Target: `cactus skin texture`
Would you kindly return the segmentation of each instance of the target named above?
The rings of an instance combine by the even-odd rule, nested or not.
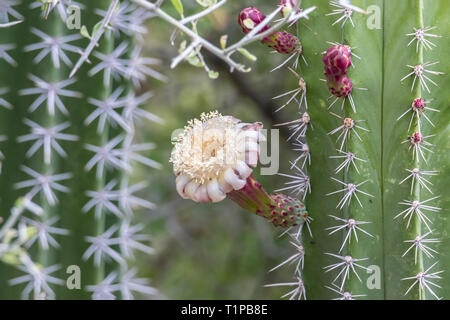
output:
[[[78,265],[82,272],[82,285],[96,283],[104,277],[103,272],[90,261],[84,262],[81,257],[86,249],[85,236],[98,234],[101,222],[95,219],[94,214],[82,214],[82,207],[90,199],[84,194],[88,190],[96,190],[98,186],[94,171],[86,172],[83,167],[92,156],[85,148],[85,144],[101,145],[103,137],[97,134],[95,125],[87,127],[83,122],[92,109],[84,100],[69,98],[63,100],[69,112],[68,117],[57,110],[52,118],[48,113],[45,102],[33,113],[28,112],[28,108],[37,97],[19,95],[17,91],[34,86],[26,75],[33,74],[46,81],[62,81],[67,79],[69,68],[62,63],[60,69],[56,69],[48,56],[38,64],[34,64],[32,60],[37,52],[22,52],[25,46],[40,40],[29,32],[33,26],[50,35],[59,35],[76,34],[78,30],[69,30],[56,12],[52,12],[47,20],[43,20],[39,9],[30,9],[28,0],[15,8],[26,17],[25,21],[15,28],[1,29],[2,42],[14,43],[17,48],[12,55],[18,63],[17,67],[13,67],[0,60],[1,69],[9,72],[2,72],[0,79],[3,87],[7,86],[10,90],[8,100],[14,106],[12,110],[1,110],[2,133],[8,136],[8,140],[2,144],[2,151],[5,155],[3,171],[0,177],[0,184],[3,191],[0,208],[1,214],[7,217],[14,200],[26,193],[27,189],[16,190],[12,184],[30,178],[20,170],[21,165],[25,165],[41,173],[45,172],[60,173],[71,172],[73,177],[61,183],[72,191],[68,194],[56,192],[58,203],[54,206],[49,206],[44,197],[36,196],[34,201],[44,208],[46,220],[58,215],[57,227],[70,229],[70,235],[55,237],[61,248],[51,248],[44,250],[35,245],[30,252],[34,262],[47,266],[58,264],[62,268],[51,275],[58,278],[67,279],[66,268],[71,265]],[[41,150],[29,159],[24,156],[31,143],[17,143],[17,137],[30,133],[30,128],[24,124],[24,119],[29,119],[43,126],[59,124],[68,120],[71,125],[66,132],[78,136],[79,141],[69,141],[61,143],[62,148],[69,154],[71,161],[61,157],[52,150],[52,163],[45,166]],[[101,73],[96,76],[73,84],[68,89],[83,93],[84,97],[102,99],[109,94],[109,88],[104,88],[101,84],[103,79]],[[8,286],[8,280],[24,274],[0,263],[1,276],[0,281],[2,287],[9,289],[0,291],[0,297],[7,299],[20,298],[23,286]],[[89,299],[92,294],[83,290],[70,290],[64,285],[53,288],[58,299]],[[82,11],[83,23],[87,25],[95,24],[99,19],[89,1],[83,1],[90,8]],[[99,51],[107,52],[110,40],[104,38],[100,43]],[[95,2],[95,8],[107,9],[110,2],[105,0]],[[68,53],[73,63],[79,55]],[[91,66],[87,65],[82,72],[86,73]],[[85,42],[77,42],[75,44],[83,46]]]
[[[305,203],[314,220],[311,227],[314,238],[305,242],[306,249],[304,278],[308,299],[322,299],[339,298],[338,294],[328,289],[339,271],[326,272],[323,268],[339,261],[325,252],[360,259],[369,258],[357,263],[374,271],[357,269],[361,283],[351,271],[342,291],[362,296],[357,299],[436,299],[428,290],[419,291],[417,284],[406,294],[415,279],[403,280],[424,271],[437,262],[431,272],[443,271],[439,276],[443,278],[430,280],[443,288],[432,287],[438,298],[450,299],[450,258],[448,253],[450,222],[449,215],[450,199],[448,195],[450,166],[448,157],[450,129],[449,96],[447,86],[450,79],[450,62],[445,58],[450,49],[450,43],[439,38],[428,38],[437,46],[430,50],[416,50],[416,43],[408,44],[413,38],[405,35],[414,32],[414,28],[436,26],[432,33],[447,37],[450,33],[450,26],[446,20],[450,13],[450,2],[443,0],[414,0],[394,1],[368,0],[352,1],[353,4],[365,10],[373,5],[367,16],[354,12],[352,16],[355,28],[348,21],[342,29],[341,24],[332,25],[339,16],[325,16],[334,9],[327,1],[303,0],[302,6],[316,5],[318,9],[312,13],[307,28],[298,26],[298,36],[303,45],[303,52],[311,66],[302,72],[308,87],[309,102],[308,111],[314,124],[314,130],[308,130],[307,138],[311,153],[312,166],[308,169],[312,190]],[[343,160],[329,157],[338,155],[336,137],[328,133],[342,124],[342,120],[332,116],[327,110],[329,93],[326,84],[318,79],[324,79],[323,53],[331,46],[327,42],[337,42],[357,48],[355,52],[362,60],[352,58],[354,67],[349,68],[347,74],[356,88],[367,88],[367,91],[352,90],[356,109],[355,114],[347,101],[343,110],[335,107],[334,112],[343,118],[360,119],[369,132],[360,132],[361,142],[354,134],[346,143],[343,151],[350,152],[367,161],[358,163],[359,174],[353,166],[336,174],[335,170]],[[428,204],[443,209],[435,212],[426,211],[433,234],[429,237],[441,240],[427,245],[438,252],[432,259],[419,251],[417,264],[414,263],[414,248],[404,255],[411,243],[404,243],[428,232],[427,227],[414,214],[407,229],[407,219],[393,218],[407,208],[399,202],[418,200],[423,201],[436,196],[441,196]],[[413,160],[409,142],[401,144],[418,131],[416,115],[408,131],[412,110],[403,119],[397,120],[419,98],[430,102],[429,106],[440,111],[427,113],[435,128],[422,117],[420,131],[423,136],[436,135],[425,139],[434,145],[427,147],[434,152],[425,152],[426,164],[423,159]],[[358,233],[359,242],[354,238],[338,253],[347,231],[331,234],[326,229],[337,225],[328,215],[368,222],[363,228],[374,237]],[[412,71],[407,65],[417,65],[422,62],[440,62],[429,70],[443,71],[444,75],[429,75],[438,87],[428,83],[430,92],[416,84],[412,91],[413,76],[401,81],[404,76]],[[344,194],[326,195],[344,187],[330,177],[346,182],[360,183],[367,180],[359,189],[375,197],[359,196],[363,209],[353,197],[350,204],[341,210],[335,207]],[[433,194],[415,185],[411,195],[411,181],[399,184],[417,164],[423,170],[434,170],[440,173],[430,178]],[[374,24],[374,19],[378,19],[380,29],[367,27]]]
[[[128,229],[128,239],[134,236],[131,207],[124,202],[132,198],[128,182],[132,177],[125,167],[131,164],[132,157],[126,154],[125,148],[133,142],[134,121],[124,114],[127,89],[121,97],[120,106],[113,106],[117,112],[116,123],[107,116],[103,124],[99,115],[105,115],[106,111],[100,112],[96,118],[89,121],[89,116],[117,91],[118,87],[127,88],[131,93],[133,76],[129,77],[122,73],[120,77],[105,76],[103,71],[92,74],[88,72],[102,62],[99,57],[112,53],[124,41],[128,42],[121,54],[122,58],[129,57],[134,48],[133,41],[128,35],[106,31],[103,35],[90,58],[92,64],[84,64],[74,77],[82,80],[75,81],[65,88],[67,96],[59,95],[68,112],[64,111],[57,99],[55,111],[48,107],[47,101],[43,101],[32,113],[29,108],[37,98],[38,94],[27,94],[28,87],[35,91],[37,86],[32,80],[37,77],[47,83],[66,81],[73,66],[60,56],[59,69],[50,53],[38,63],[32,59],[40,53],[26,48],[32,44],[42,41],[33,30],[38,29],[50,37],[69,36],[74,37],[70,44],[83,50],[90,41],[80,36],[80,30],[70,30],[59,15],[57,9],[51,11],[47,19],[43,19],[39,8],[30,8],[30,1],[23,1],[21,5],[14,7],[25,17],[24,22],[12,28],[0,29],[0,44],[11,43],[17,48],[11,54],[17,62],[16,67],[0,59],[0,87],[6,87],[10,90],[3,96],[13,107],[0,109],[1,134],[7,136],[7,140],[1,142],[0,149],[5,156],[0,182],[2,193],[0,204],[0,217],[7,218],[15,200],[33,190],[28,186],[21,188],[17,183],[33,178],[23,171],[24,165],[41,174],[55,174],[70,173],[61,181],[56,181],[63,186],[51,190],[56,194],[52,201],[48,194],[36,191],[32,201],[43,208],[44,214],[40,217],[26,213],[26,217],[40,222],[55,221],[53,227],[66,229],[59,234],[52,234],[59,246],[50,244],[47,249],[37,239],[27,252],[33,264],[39,267],[60,266],[51,276],[61,279],[57,285],[50,283],[51,295],[46,289],[37,294],[24,295],[26,283],[20,283],[10,286],[10,279],[25,275],[15,267],[0,262],[0,286],[8,289],[0,290],[0,299],[17,299],[21,298],[40,299],[110,299],[114,297],[126,299],[134,297],[123,290],[115,294],[93,294],[96,286],[107,278],[119,283],[128,270],[125,262],[134,257],[122,250],[124,241],[113,248],[113,256],[98,255],[100,259],[94,259],[98,249],[89,255],[89,249],[107,229],[116,231],[110,235],[110,240],[120,241]],[[65,122],[71,123],[61,132],[70,138],[56,141],[66,153],[65,157],[52,146],[50,158],[47,162],[42,145],[33,155],[28,152],[35,141],[21,140],[23,136],[31,133],[30,122],[24,123],[26,118],[47,129]],[[71,4],[83,6],[81,13],[82,24],[90,31],[103,18],[97,10],[107,11],[112,2],[108,0],[79,0]],[[99,167],[98,163],[88,166],[96,154],[91,146],[103,146],[119,135],[125,136],[123,129],[127,129],[126,138],[130,137],[129,144],[119,141],[107,155],[117,157],[121,166],[112,166]],[[102,208],[96,204],[92,206],[87,205],[103,188],[111,192],[104,197],[111,200],[113,210]],[[77,266],[81,272],[80,288],[71,288],[65,284],[74,269],[69,266]],[[64,52],[73,65],[80,56],[74,48],[72,52]],[[152,207],[151,203],[144,200],[142,207]],[[121,1],[121,8],[126,8],[129,2]],[[152,250],[142,242],[147,252]],[[109,189],[113,180],[118,183]]]

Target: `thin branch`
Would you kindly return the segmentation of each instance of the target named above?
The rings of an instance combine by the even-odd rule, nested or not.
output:
[[[177,20],[172,17],[159,8],[158,8],[152,3],[148,2],[144,0],[131,0],[135,3],[153,12],[158,16],[170,24],[176,27],[192,39],[192,41],[201,43],[202,46],[211,52],[224,60],[229,64],[232,69],[237,69],[244,72],[244,66],[235,62],[230,58],[225,56],[222,50],[212,44],[208,41],[204,39],[187,27],[182,24]]]
[[[223,0],[210,7],[198,13],[188,17],[184,18],[178,22],[182,23],[180,24],[186,24],[190,22],[198,20],[203,17],[211,13],[223,5],[227,2],[227,0]]]
[[[291,21],[291,16],[287,16],[283,19],[278,22],[267,30],[263,32],[258,34],[270,21],[274,19],[275,15],[282,9],[281,5],[278,9],[273,12],[268,16],[242,39],[233,45],[225,49],[224,52],[230,55],[234,52],[239,48],[243,47],[253,42],[260,40],[269,35],[273,33],[284,25]],[[296,15],[296,19],[305,18],[313,11],[317,8],[315,6],[307,9]]]
[[[231,59],[231,55],[244,46],[259,40],[275,31],[275,30],[288,23],[292,23],[293,17],[295,17],[294,21],[306,16],[311,12],[317,7],[312,7],[299,14],[293,13],[280,21],[263,33],[258,34],[268,23],[274,19],[276,14],[282,9],[279,7],[273,12],[248,34],[235,44],[224,50],[219,48],[197,34],[197,33],[185,26],[186,20],[192,21],[193,17],[197,19],[211,12],[211,7],[191,17],[186,18],[179,21],[166,13],[153,3],[142,0],[132,0],[134,3],[151,11],[157,16],[164,20],[178,29],[192,39],[192,41],[197,43],[210,52],[227,63],[232,71],[236,69],[243,72],[247,71],[246,67],[242,64],[240,64]]]
[[[94,49],[97,45],[111,19],[115,9],[119,1],[120,0],[113,0],[109,8],[101,26],[96,33],[92,38],[88,46],[84,51],[74,67],[71,72],[69,78],[72,78],[82,65],[84,62],[88,60],[89,56]]]
[[[196,41],[191,42],[191,43],[182,53],[172,60],[172,62],[170,66],[172,69],[174,68],[183,60],[199,45],[200,45],[200,42],[196,40]]]

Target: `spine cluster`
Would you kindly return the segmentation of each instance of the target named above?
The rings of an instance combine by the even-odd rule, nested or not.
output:
[[[297,81],[297,87],[292,90],[275,97],[274,99],[284,98],[287,101],[275,111],[278,112],[292,104],[297,105],[297,111],[300,117],[297,119],[286,123],[276,124],[276,127],[283,126],[287,126],[291,133],[287,140],[291,142],[293,149],[297,154],[296,159],[290,163],[294,174],[278,174],[291,180],[286,186],[274,192],[281,192],[288,191],[297,197],[304,201],[308,193],[311,193],[310,179],[307,173],[307,168],[311,163],[310,149],[306,141],[306,135],[308,128],[311,128],[311,120],[307,111],[308,107],[307,98],[307,84],[301,75],[295,70],[298,66],[298,56],[302,55],[302,47],[299,39],[295,36],[287,32],[277,32],[264,38],[262,42],[278,52],[286,54],[293,54],[287,60],[273,70],[279,69],[287,63],[292,57],[297,55],[297,59],[294,63],[293,68],[288,67],[288,69],[294,76]],[[294,274],[292,282],[267,285],[268,287],[277,286],[287,286],[292,288],[289,292],[282,296],[282,298],[297,299],[306,299],[306,290],[303,277],[303,273],[305,254],[305,248],[303,244],[303,231],[306,226],[312,237],[309,225],[312,219],[308,214],[304,204],[300,200],[282,195],[273,195],[274,200],[282,202],[288,200],[296,203],[295,207],[298,215],[303,218],[302,223],[289,229],[282,234],[288,234],[291,239],[290,243],[295,253],[269,271],[273,271],[283,266],[290,264],[295,264]],[[280,0],[281,14],[284,16],[290,13],[294,10],[302,11],[295,1],[289,0]]]
[[[363,226],[371,222],[358,220],[353,211],[349,209],[351,202],[357,202],[359,206],[363,207],[360,197],[374,197],[363,190],[363,186],[369,181],[350,181],[348,172],[353,171],[359,174],[358,165],[366,161],[357,156],[352,148],[356,141],[361,140],[360,131],[369,131],[358,123],[366,121],[353,119],[357,109],[352,96],[354,88],[348,72],[353,65],[352,57],[360,58],[352,52],[352,47],[346,44],[332,43],[332,45],[324,54],[323,58],[325,79],[333,100],[328,109],[330,109],[341,100],[341,115],[330,111],[331,115],[339,119],[340,125],[328,134],[337,137],[336,155],[330,156],[330,158],[343,160],[336,169],[334,173],[343,179],[330,178],[341,187],[337,190],[326,195],[329,196],[341,195],[341,197],[336,207],[341,213],[329,217],[336,223],[327,229],[329,236],[343,232],[343,241],[336,253],[324,253],[336,262],[324,267],[326,273],[331,272],[336,273],[331,284],[327,288],[338,294],[340,300],[350,300],[364,295],[356,295],[350,291],[347,282],[355,276],[359,281],[363,281],[358,272],[370,270],[364,265],[369,258],[363,257],[354,257],[349,246],[351,241],[358,241],[358,236],[366,236],[373,237]],[[342,28],[347,21],[351,21],[352,10],[342,7],[337,3],[331,2],[333,6],[337,7],[332,14],[343,14],[337,22],[343,21]]]
[[[429,83],[437,85],[428,75],[438,75],[443,73],[430,70],[429,67],[437,64],[438,62],[426,63],[424,59],[425,51],[437,46],[429,38],[439,38],[440,36],[430,33],[434,28],[425,28],[423,18],[424,5],[422,0],[417,1],[419,26],[414,28],[414,32],[406,35],[413,37],[408,46],[416,42],[415,51],[417,55],[416,65],[408,65],[413,71],[403,78],[402,81],[408,78],[414,78],[411,89],[413,93],[410,107],[396,121],[409,121],[408,136],[403,142],[407,147],[412,156],[411,168],[405,168],[408,174],[399,184],[411,184],[410,190],[411,198],[398,202],[404,210],[397,214],[394,219],[404,220],[406,229],[411,229],[414,238],[405,240],[407,247],[402,256],[410,264],[415,266],[416,274],[401,279],[409,282],[405,295],[418,288],[418,299],[426,299],[432,296],[437,299],[441,299],[435,291],[440,287],[437,281],[441,279],[440,274],[444,271],[436,271],[437,257],[438,252],[433,248],[433,244],[440,240],[432,236],[435,230],[432,227],[433,219],[429,217],[430,213],[437,212],[442,209],[432,205],[440,196],[433,196],[432,184],[429,180],[431,176],[438,175],[437,171],[429,170],[427,161],[428,155],[431,151],[432,144],[426,141],[434,135],[425,135],[429,125],[434,126],[429,117],[430,112],[440,112],[428,106],[432,99]],[[410,120],[404,116],[411,114]],[[429,98],[424,96],[428,94]]]
[[[153,148],[152,144],[136,143],[135,135],[137,127],[143,119],[160,122],[158,117],[140,108],[152,95],[148,93],[137,97],[136,93],[147,76],[161,78],[160,74],[148,67],[157,60],[143,57],[139,33],[147,32],[142,24],[150,15],[123,0],[119,8],[116,1],[99,1],[95,7],[104,5],[104,9],[96,9],[90,2],[85,4],[63,0],[47,5],[43,19],[37,8],[41,8],[41,2],[25,3],[22,7],[27,26],[31,26],[25,39],[33,39],[24,45],[18,38],[17,46],[34,65],[46,66],[28,75],[25,61],[16,61],[9,55],[0,54],[9,64],[23,74],[20,88],[9,88],[10,93],[30,103],[24,119],[14,119],[26,124],[28,132],[22,135],[9,137],[27,148],[25,162],[20,166],[26,179],[15,181],[14,188],[24,195],[13,210],[12,218],[19,224],[19,228],[33,230],[23,243],[24,251],[16,248],[17,258],[12,264],[26,274],[10,280],[9,285],[24,287],[21,298],[52,299],[57,297],[56,292],[63,292],[65,281],[54,275],[76,253],[69,250],[58,250],[68,239],[85,249],[75,262],[83,267],[83,278],[98,281],[81,288],[95,299],[132,299],[136,293],[149,296],[158,292],[148,285],[148,280],[136,278],[137,270],[129,266],[136,251],[151,254],[154,250],[148,246],[149,236],[142,233],[143,226],[134,222],[134,212],[139,208],[153,209],[155,205],[135,194],[146,187],[146,183],[131,184],[133,166],[136,162],[155,168],[160,167],[157,163],[141,154]],[[83,52],[79,30],[71,31],[65,28],[67,6],[70,4],[95,12],[102,24],[102,29],[109,28],[102,39],[98,39],[91,60],[94,64],[83,77],[92,83],[92,90],[81,92],[74,90],[78,83],[76,78],[68,77],[75,53]],[[73,230],[61,228],[61,221],[67,221],[66,213],[78,214],[69,221],[92,221],[92,225],[83,225],[81,232],[74,222]],[[0,98],[0,104],[20,115],[27,105],[13,105]],[[13,171],[18,164],[7,160],[10,154],[5,154],[7,171]],[[17,45],[0,43],[0,51],[12,49]],[[77,119],[89,109],[81,124]],[[71,168],[73,172],[59,171],[63,168]],[[113,271],[105,275],[106,265]],[[97,134],[89,128],[97,125]],[[96,234],[84,236],[88,230]],[[7,11],[0,14],[12,12],[7,4]],[[85,215],[92,215],[93,219],[89,220]],[[95,133],[89,137],[85,132]],[[74,110],[73,104],[81,108]],[[77,164],[81,160],[87,163]],[[88,185],[88,181],[96,181]]]

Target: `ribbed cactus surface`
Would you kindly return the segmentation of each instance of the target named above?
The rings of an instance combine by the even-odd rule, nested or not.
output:
[[[8,50],[0,58],[0,85],[3,99],[0,120],[4,138],[1,147],[4,157],[0,183],[2,191],[0,206],[1,216],[7,221],[18,197],[31,200],[36,209],[34,213],[27,210],[19,217],[18,224],[30,227],[30,237],[22,242],[25,251],[18,252],[16,261],[10,255],[2,256],[0,283],[2,288],[11,287],[0,292],[1,298],[68,299],[92,298],[96,299],[133,298],[136,292],[143,297],[157,293],[148,284],[146,279],[137,279],[136,270],[128,266],[134,257],[133,252],[151,253],[147,235],[141,233],[142,226],[135,223],[133,210],[141,208],[151,209],[155,205],[135,194],[146,188],[146,183],[133,184],[132,168],[137,162],[152,167],[160,166],[147,157],[153,147],[150,143],[138,144],[135,138],[135,128],[143,120],[161,121],[160,119],[139,107],[152,95],[141,93],[140,85],[153,70],[145,68],[157,61],[141,57],[142,47],[138,37],[145,29],[141,24],[149,15],[126,2],[104,0],[92,1],[55,1],[44,4],[38,2],[2,0],[0,4],[0,18],[7,22],[11,16],[24,21],[18,25],[0,30],[0,47]],[[76,62],[100,29],[103,33],[86,63],[73,76],[69,76]],[[72,29],[70,20],[74,11],[81,24]]]
[[[353,1],[353,5],[367,11],[367,15],[346,9],[333,2],[304,0],[302,5],[318,5],[317,9],[305,25],[298,24],[298,34],[310,66],[301,70],[308,89],[308,109],[314,129],[307,132],[308,145],[311,151],[311,164],[308,168],[312,191],[306,201],[306,206],[314,221],[311,226],[314,237],[305,241],[306,249],[304,278],[310,298],[317,299],[345,297],[344,293],[371,299],[425,299],[448,298],[448,252],[445,248],[448,241],[448,198],[445,191],[448,186],[449,119],[448,114],[449,97],[446,88],[450,66],[444,57],[449,48],[445,37],[450,33],[450,27],[444,20],[450,13],[450,5],[445,1],[414,0],[402,1]],[[325,75],[323,59],[326,51],[337,44],[347,45],[351,53],[352,65],[346,74],[353,84],[351,95],[331,95],[336,84]]]

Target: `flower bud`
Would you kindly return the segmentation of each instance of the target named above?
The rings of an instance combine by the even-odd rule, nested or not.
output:
[[[269,221],[276,226],[286,227],[290,227],[300,225],[308,221],[308,214],[305,205],[299,200],[295,198],[290,197],[283,194],[271,194],[272,201],[270,213],[266,218]]]
[[[424,138],[423,139],[423,135],[419,132],[415,132],[410,138],[411,145],[412,144],[417,144],[422,143]]]
[[[347,74],[349,68],[352,64],[351,57],[350,47],[346,45],[337,45],[328,49],[323,58],[323,61],[325,65],[326,75],[343,75]]]
[[[300,41],[295,35],[285,32],[276,32],[266,37],[261,41],[273,49],[280,53],[290,54],[296,51],[300,54],[302,50],[302,46]]]
[[[414,100],[412,106],[414,111],[415,110],[420,111],[425,109],[426,105],[426,104],[425,100],[421,99],[422,98],[418,98]]]
[[[282,16],[285,17],[289,15],[290,14],[297,3],[297,0],[280,0],[279,6],[282,7],[281,12]],[[300,8],[299,11],[301,10]]]
[[[265,15],[260,12],[258,8],[254,7],[249,7],[242,10],[239,15],[238,22],[241,27],[242,27],[242,31],[246,34],[250,32],[252,30],[265,19]],[[267,24],[261,31],[262,32],[266,31],[268,28]]]
[[[351,81],[349,77],[345,75],[339,76],[333,76],[327,75],[327,82],[329,90],[331,94],[339,98],[348,96],[352,91],[353,86]]]

